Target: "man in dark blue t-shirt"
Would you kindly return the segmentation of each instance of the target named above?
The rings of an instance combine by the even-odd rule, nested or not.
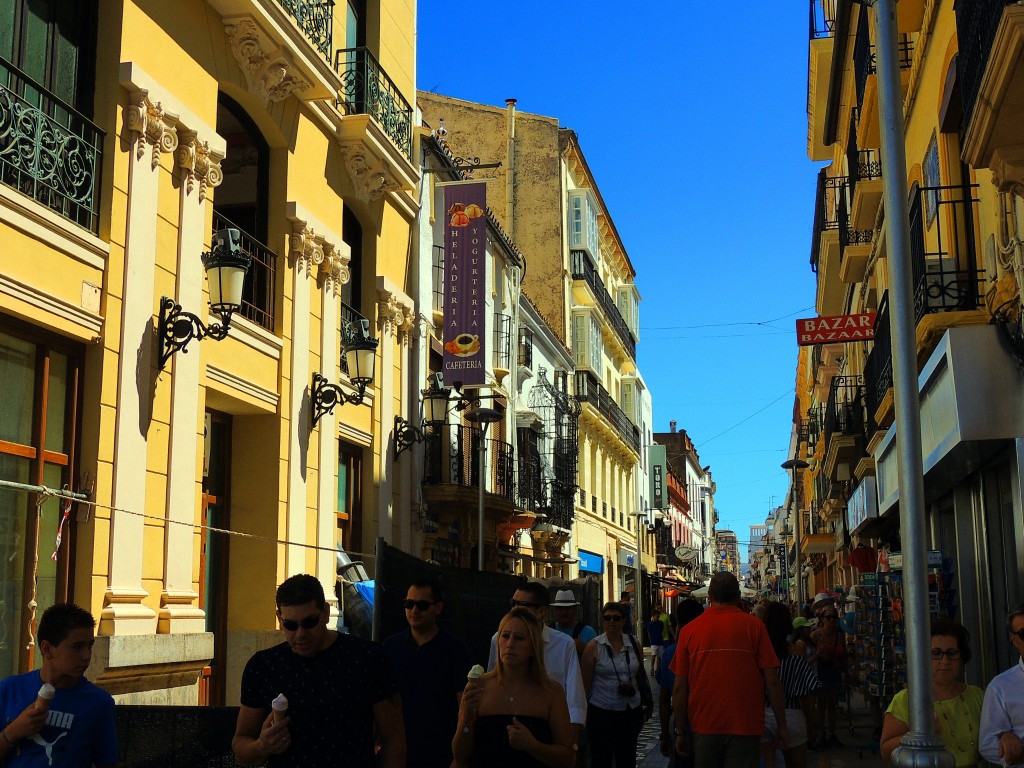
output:
[[[387,638],[382,645],[393,666],[402,702],[407,742],[413,747],[408,764],[423,768],[449,768],[454,760],[451,747],[458,721],[458,708],[472,662],[468,648],[462,640],[438,625],[437,621],[443,610],[444,604],[440,586],[435,580],[417,579],[408,589],[404,605],[409,628]]]

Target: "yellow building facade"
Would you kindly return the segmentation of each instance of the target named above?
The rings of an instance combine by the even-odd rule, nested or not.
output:
[[[1024,586],[1020,555],[1020,478],[1019,440],[1024,433],[1021,393],[1020,291],[1022,286],[1020,141],[1014,118],[1024,101],[1017,76],[1024,19],[1017,4],[1000,2],[966,4],[942,0],[902,0],[896,5],[897,55],[905,131],[900,151],[906,155],[906,178],[893,179],[881,159],[878,45],[874,6],[811,1],[807,155],[828,164],[819,171],[810,262],[817,278],[816,307],[820,316],[875,312],[874,340],[817,344],[801,354],[797,378],[799,451],[807,462],[802,491],[809,512],[800,557],[813,568],[811,591],[858,578],[847,557],[859,545],[900,550],[899,496],[890,319],[891,258],[903,258],[912,283],[913,335],[921,417],[921,443],[929,550],[940,552],[942,581],[957,593],[957,619],[980,633],[979,680],[1010,664],[1003,641],[986,628],[997,626]],[[908,200],[909,253],[898,254],[888,241],[882,189],[888,184]]]
[[[406,528],[384,434],[404,406],[402,381],[415,314],[406,286],[419,171],[413,144],[415,3],[366,0],[332,4],[271,0],[184,0],[175,3],[14,2],[0,39],[0,122],[11,127],[0,139],[0,378],[9,383],[0,422],[0,480],[88,492],[96,505],[75,505],[61,529],[59,503],[10,488],[0,489],[6,611],[4,675],[40,664],[29,640],[34,616],[57,600],[75,600],[97,616],[99,636],[90,676],[126,703],[235,703],[242,664],[254,650],[276,641],[273,589],[288,575],[305,571],[319,576],[333,605],[337,544],[356,557],[370,553],[378,536],[393,542]],[[202,255],[211,251],[212,234],[229,227],[241,231],[240,249],[252,257],[241,302],[224,340],[184,338],[210,329]],[[342,351],[365,320],[377,345],[375,375],[360,404],[342,403],[332,410],[312,391],[314,373],[353,397]],[[177,305],[200,323],[161,330],[160,316]]]

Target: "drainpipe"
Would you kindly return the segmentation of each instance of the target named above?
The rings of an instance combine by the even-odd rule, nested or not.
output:
[[[955,760],[936,733],[931,677],[927,579],[926,528],[915,322],[906,180],[905,129],[902,92],[897,46],[896,0],[875,0],[871,3],[877,59],[881,152],[884,173],[883,191],[890,286],[890,315],[901,537],[904,561],[903,571],[909,706],[909,729],[892,755],[892,764],[898,768],[953,768]]]
[[[505,227],[510,239],[514,240],[515,231],[514,214],[514,186],[516,165],[515,160],[515,122],[517,101],[514,97],[506,99],[507,117],[506,123],[507,127],[507,162],[505,199]]]

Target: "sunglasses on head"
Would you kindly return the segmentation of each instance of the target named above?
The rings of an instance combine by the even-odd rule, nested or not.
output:
[[[512,608],[521,607],[530,609],[534,609],[544,607],[536,603],[531,602],[527,601],[518,601],[514,599],[510,599],[510,604]]]
[[[433,605],[433,601],[405,599],[403,603],[405,609],[410,611],[415,608],[422,612],[426,611]]]
[[[295,620],[280,618],[281,624],[285,630],[293,632],[300,628],[308,630],[312,629],[321,623],[321,614],[317,613],[297,621]]]
[[[623,615],[614,615],[608,614],[610,615],[603,615],[602,620],[606,622],[618,622],[623,620]]]

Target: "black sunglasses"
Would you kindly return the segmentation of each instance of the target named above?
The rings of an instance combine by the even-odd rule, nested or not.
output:
[[[284,629],[291,632],[297,631],[300,627],[307,630],[312,629],[322,622],[322,616],[318,613],[307,617],[299,621],[281,618],[280,621]]]
[[[1011,630],[1010,634],[1015,636],[1023,642],[1024,642],[1024,626],[1021,629],[1014,631]]]
[[[527,601],[518,601],[514,599],[510,599],[510,604],[512,608],[521,607],[531,609],[541,608],[547,606],[542,606],[536,603],[531,602]]]
[[[939,648],[931,648],[931,658],[936,661],[941,660],[944,656],[953,661],[961,659],[961,652],[957,649],[948,649],[944,650]]]
[[[836,615],[829,614],[825,614],[822,618],[825,620],[831,621],[837,619]]]
[[[623,615],[603,615],[602,620],[606,622],[618,622],[623,620]]]
[[[434,603],[434,601],[405,599],[403,603],[405,609],[410,611],[415,608],[422,612],[427,611]]]

